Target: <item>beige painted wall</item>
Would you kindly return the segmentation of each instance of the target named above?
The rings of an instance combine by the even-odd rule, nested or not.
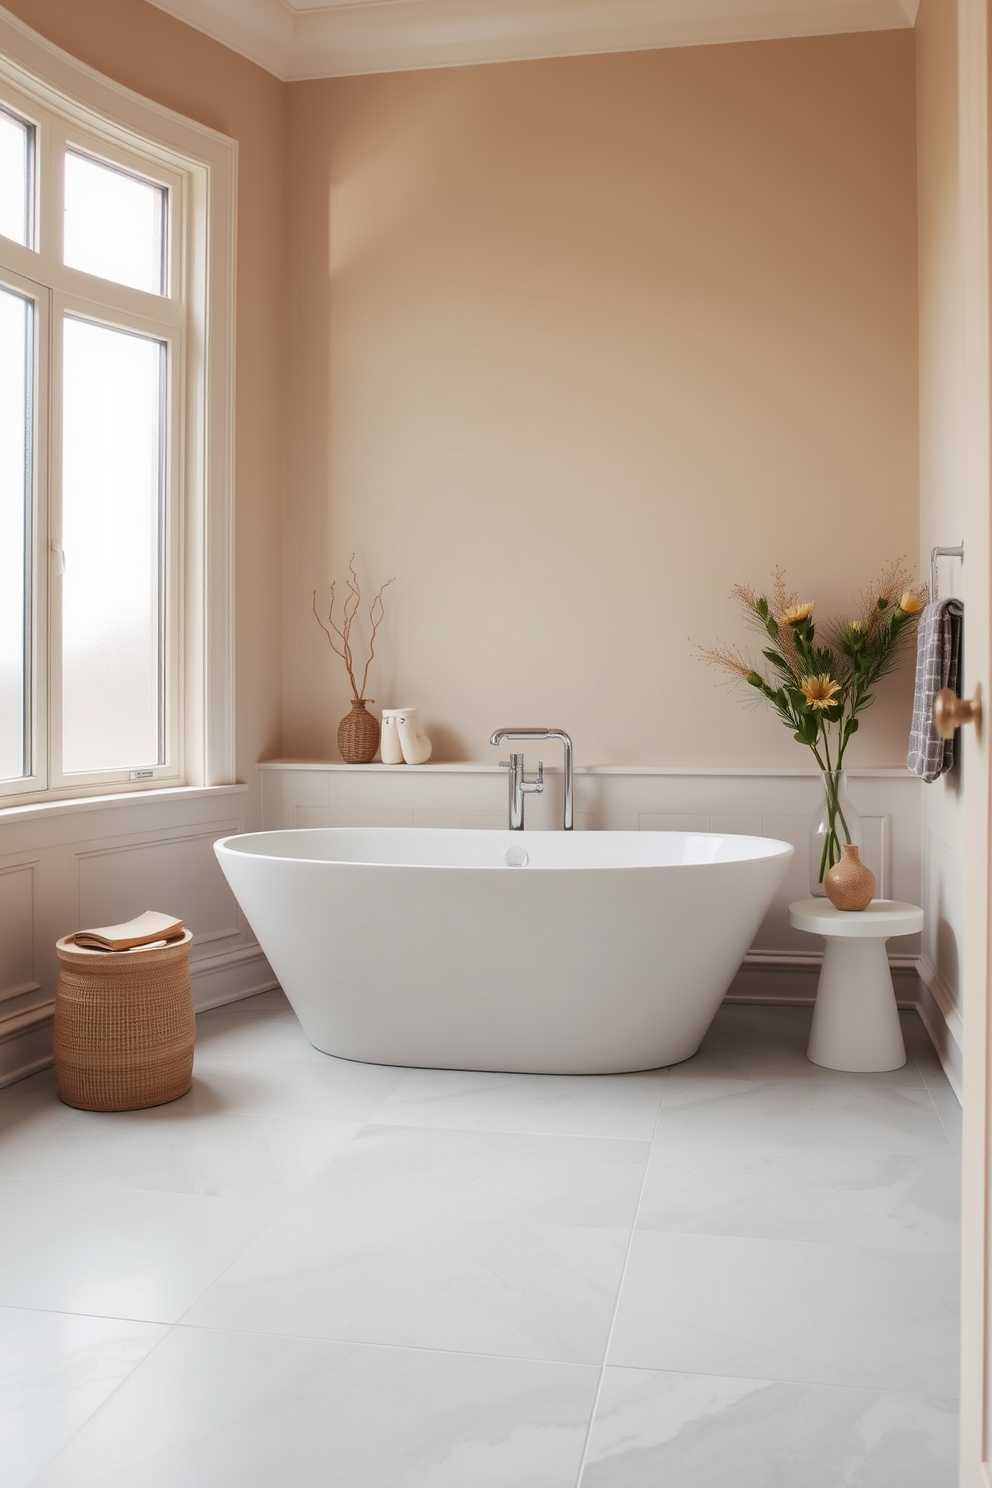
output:
[[[147,97],[237,139],[239,147],[236,458],[237,766],[239,778],[253,783],[252,819],[257,818],[255,760],[280,753],[280,674],[281,614],[279,584],[281,529],[282,438],[284,241],[282,228],[284,88],[272,75],[140,0],[4,0],[5,7],[28,25],[92,67]]]
[[[964,307],[963,303],[957,0],[923,0],[917,26],[920,307],[920,439],[921,561],[928,561],[931,546],[958,544],[966,528]],[[928,915],[923,951],[932,971],[932,988],[959,1039],[962,1032],[953,1015],[962,1013],[961,955],[964,903],[964,778],[960,769],[923,789],[923,899]],[[938,568],[939,593],[967,596],[968,566],[945,559]]]
[[[802,596],[842,610],[888,558],[919,551],[914,35],[901,32],[538,62],[293,84],[288,87],[289,315],[285,593],[285,752],[334,759],[334,725],[348,704],[344,673],[310,616],[311,592],[342,572],[353,548],[367,584],[395,575],[369,690],[380,705],[419,704],[442,758],[491,759],[488,734],[497,724],[550,722],[572,731],[580,763],[806,765],[808,756],[767,712],[746,712],[693,657],[688,639],[743,638],[729,592],[736,579],[760,584],[782,563]],[[864,766],[904,763],[910,710],[908,671],[885,684],[849,759]]]
[[[807,759],[769,715],[744,711],[693,658],[688,641],[740,637],[728,590],[739,577],[760,583],[777,562],[827,610],[844,604],[889,556],[918,550],[913,34],[898,33],[657,52],[282,85],[266,73],[140,0],[8,0],[11,11],[102,72],[240,141],[238,373],[238,768],[246,779],[256,758],[288,753],[334,758],[334,725],[348,704],[343,672],[309,614],[310,596],[357,551],[365,583],[396,575],[369,690],[381,704],[420,703],[440,758],[491,758],[487,735],[497,723],[550,720],[572,730],[580,762],[801,765]],[[855,764],[899,764],[904,756],[909,676],[891,680],[851,753]],[[287,495],[282,503],[282,394],[286,390]],[[283,170],[290,182],[288,236],[282,237]]]

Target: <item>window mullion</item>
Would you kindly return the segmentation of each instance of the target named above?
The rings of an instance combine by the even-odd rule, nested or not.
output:
[[[38,788],[48,789],[50,782],[50,770],[47,749],[50,690],[49,667],[51,534],[49,497],[51,486],[51,433],[53,401],[52,385],[53,371],[52,346],[54,316],[51,291],[45,288],[36,299],[36,333],[33,447],[32,519],[34,526],[31,623],[32,687],[31,726],[33,745],[32,770]]]
[[[53,292],[51,298],[50,325],[48,338],[50,401],[47,436],[49,466],[46,504],[48,525],[46,543],[39,545],[39,564],[44,567],[48,588],[47,618],[48,626],[47,662],[47,752],[49,764],[49,786],[54,787],[61,782],[62,692],[62,579],[65,561],[62,543],[62,520],[60,495],[62,487],[62,423],[60,412],[62,404],[63,364],[61,328],[64,314],[64,303],[61,296]]]
[[[58,120],[40,110],[36,141],[35,218],[35,248],[44,264],[54,266],[61,262],[61,250],[63,203],[61,167],[61,153],[64,147],[64,134]]]
[[[46,620],[47,576],[45,560],[48,536],[46,507],[49,399],[49,294],[45,287],[4,270],[0,282],[2,289],[29,307],[25,317],[25,424],[23,435],[24,466],[20,499],[23,503],[23,543],[15,552],[9,548],[13,533],[6,531],[3,558],[10,584],[4,583],[4,599],[21,594],[20,620],[4,632],[4,652],[8,688],[4,708],[11,708],[9,667],[17,650],[16,676],[20,674],[21,774],[3,780],[2,794],[18,796],[47,788],[46,751]],[[9,458],[13,445],[5,446],[4,454]],[[8,748],[5,756],[14,764]],[[8,726],[11,714],[5,712]]]

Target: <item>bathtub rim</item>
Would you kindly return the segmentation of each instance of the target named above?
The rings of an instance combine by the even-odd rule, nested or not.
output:
[[[653,838],[714,839],[759,845],[761,850],[701,861],[647,862],[600,861],[509,864],[504,861],[482,863],[442,862],[323,856],[299,856],[290,853],[261,851],[247,844],[266,838],[347,834],[368,837],[408,835],[411,839],[442,836],[464,841],[467,835],[503,839],[506,848],[526,846],[529,841],[566,836],[563,832],[532,829],[390,826],[346,826],[277,828],[230,834],[214,841],[214,853],[229,852],[247,861],[304,864],[354,869],[397,869],[439,872],[505,872],[508,867],[526,866],[529,873],[637,872],[682,871],[735,867],[795,855],[795,845],[783,839],[752,834],[702,831],[626,829],[568,833],[569,838],[628,838],[642,843]]]

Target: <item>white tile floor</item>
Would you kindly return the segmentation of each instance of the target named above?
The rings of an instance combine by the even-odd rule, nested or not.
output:
[[[412,1071],[332,1060],[310,1048],[278,993],[200,1016],[193,1092],[169,1107],[107,1116],[59,1105],[50,1071],[0,1091],[0,1471],[4,1488],[597,1488],[945,1488],[956,1483],[959,1133],[954,1102],[916,1016],[903,1014],[910,1064],[891,1075],[839,1075],[806,1063],[807,1010],[724,1006],[698,1057],[667,1072],[579,1078]]]

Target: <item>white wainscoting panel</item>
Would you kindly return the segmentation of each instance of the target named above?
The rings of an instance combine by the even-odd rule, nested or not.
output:
[[[134,913],[125,907],[139,902],[177,915],[193,933],[192,962],[203,955],[206,943],[242,935],[243,923],[238,906],[217,866],[212,844],[219,838],[240,831],[237,817],[215,820],[205,828],[193,827],[177,833],[167,829],[152,840],[127,841],[118,839],[97,848],[76,849],[73,854],[78,886],[78,908],[76,917],[80,926],[120,923]]]
[[[0,1004],[7,1004],[5,1011],[9,1012],[15,1002],[21,1011],[27,999],[40,990],[35,968],[35,909],[37,860],[32,860],[0,868]]]
[[[247,786],[165,791],[0,811],[0,1085],[51,1062],[51,1025],[58,974],[55,940],[83,926],[118,923],[151,907],[181,916],[192,931],[191,974],[196,1007],[205,1008],[275,986],[274,978],[222,875],[212,848],[216,838],[246,829]]]

